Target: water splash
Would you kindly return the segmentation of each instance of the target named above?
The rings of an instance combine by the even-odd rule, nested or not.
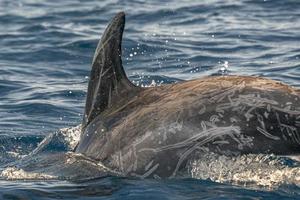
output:
[[[32,151],[33,152],[28,155],[31,155],[43,152],[64,151],[73,151],[77,145],[79,141],[81,133],[81,125],[74,126],[76,127],[63,128],[56,132],[48,136],[39,144],[37,148]]]
[[[27,172],[22,169],[18,169],[17,167],[7,167],[1,172],[0,177],[5,179],[8,180],[44,180],[57,179],[57,177],[55,176],[50,175],[42,173]]]
[[[220,68],[219,72],[223,75],[227,75],[229,71],[229,62],[228,61],[224,61],[224,62]]]
[[[260,186],[270,188],[277,188],[282,185],[287,184],[291,184],[300,185],[300,165],[297,161],[287,158],[273,155],[253,154],[231,157],[223,156],[212,153],[206,153],[199,158],[191,160],[189,164],[189,172],[191,177],[199,179],[207,179],[221,183],[227,183],[253,187],[258,187]]]

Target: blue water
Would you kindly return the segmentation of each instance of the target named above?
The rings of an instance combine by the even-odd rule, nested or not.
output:
[[[192,0],[177,1],[173,0],[160,1],[132,0],[123,1],[105,0],[68,0],[64,1],[42,0],[0,0],[0,153],[0,164],[7,163],[19,158],[8,152],[26,155],[32,151],[44,137],[60,129],[81,124],[91,60],[98,41],[108,22],[119,11],[125,11],[127,20],[123,43],[123,63],[127,74],[134,83],[140,85],[171,83],[210,75],[235,74],[267,77],[300,88],[300,0],[231,0],[227,1],[217,0],[196,1]],[[300,199],[300,190],[298,186],[289,184],[270,190],[263,188],[249,188],[217,183],[207,180],[186,179],[182,180],[140,180],[112,177],[76,183],[62,181],[0,181],[0,199],[126,199],[290,199]]]

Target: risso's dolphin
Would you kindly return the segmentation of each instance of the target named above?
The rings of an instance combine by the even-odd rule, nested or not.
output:
[[[300,91],[282,83],[264,78],[244,76],[217,76],[147,88],[138,87],[131,83],[126,76],[121,59],[121,45],[126,15],[122,12],[116,15],[106,29],[98,45],[94,56],[88,89],[81,138],[75,152],[101,162],[107,167],[127,176],[154,177],[171,177],[177,174],[179,170],[186,167],[187,160],[194,156],[207,152],[211,152],[222,155],[231,156],[246,154],[257,154],[296,155],[300,153]]]

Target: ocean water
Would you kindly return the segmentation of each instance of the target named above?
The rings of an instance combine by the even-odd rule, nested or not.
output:
[[[127,20],[123,42],[123,63],[128,77],[136,84],[142,86],[177,82],[206,76],[227,74],[232,75],[245,75],[266,77],[283,82],[296,87],[300,87],[300,0],[205,0],[201,1],[187,0],[178,1],[174,0],[159,1],[133,0],[122,1],[106,0],[101,1],[91,0],[68,0],[64,1],[36,0],[0,0],[0,166],[2,170],[7,163],[21,159],[32,152],[44,138],[60,130],[70,130],[81,123],[93,54],[99,39],[110,19],[119,11],[125,11]],[[247,184],[241,179],[228,183],[226,176],[218,177],[200,175],[196,171],[194,178],[166,180],[143,180],[110,176],[105,178],[72,182],[61,180],[33,180],[21,171],[15,171],[12,178],[22,180],[12,180],[0,179],[0,198],[5,199],[179,199],[300,199],[300,170],[292,161],[273,158],[271,154],[268,158],[245,158],[259,162],[267,160],[268,168],[275,169],[270,173],[262,171],[254,184]],[[50,152],[73,147],[72,142],[79,134],[75,131],[67,145],[52,144],[47,148]],[[234,162],[225,158],[217,163],[225,162],[229,166],[235,166]],[[252,175],[249,171],[247,178]]]

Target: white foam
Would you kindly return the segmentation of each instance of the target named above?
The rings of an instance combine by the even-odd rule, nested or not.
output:
[[[63,128],[61,129],[57,132],[50,134],[41,141],[37,147],[37,148],[32,151],[29,155],[29,156],[33,154],[37,153],[44,148],[44,146],[52,140],[57,140],[60,138],[62,138],[64,142],[64,145],[66,145],[68,150],[73,151],[77,145],[80,139],[81,131],[81,125],[77,125],[76,127]]]
[[[57,179],[57,177],[56,176],[46,175],[48,174],[39,173],[27,172],[22,169],[18,169],[17,167],[7,167],[2,171],[0,176],[5,179],[10,180],[28,180],[47,179],[45,180],[53,179]]]
[[[261,186],[271,188],[277,187],[283,184],[291,184],[300,185],[300,166],[289,166],[285,165],[282,161],[283,158],[277,157],[273,155],[261,155],[263,154],[255,155],[252,154],[235,157],[229,157],[217,155],[212,153],[205,154],[201,158],[192,160],[189,164],[189,172],[193,178],[202,179],[209,179],[216,182],[236,184],[246,186]]]

